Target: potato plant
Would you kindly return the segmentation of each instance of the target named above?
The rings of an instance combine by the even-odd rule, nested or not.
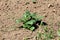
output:
[[[35,31],[35,26],[32,24],[34,24],[38,21],[41,21],[43,17],[43,16],[38,17],[40,16],[37,17],[36,13],[29,13],[31,12],[27,10],[23,15],[21,19],[17,19],[16,22],[17,23],[23,22],[23,28],[25,28],[33,31],[34,29]]]

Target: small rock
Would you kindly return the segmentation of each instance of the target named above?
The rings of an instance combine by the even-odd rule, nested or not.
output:
[[[48,8],[53,7],[53,5],[52,4],[48,4]]]
[[[55,8],[54,10],[53,8],[53,12],[56,12]]]
[[[1,39],[4,40],[5,40],[5,38]]]

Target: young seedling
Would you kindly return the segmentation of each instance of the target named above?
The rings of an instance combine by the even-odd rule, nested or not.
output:
[[[23,28],[26,28],[32,31],[35,30],[35,26],[32,24],[34,24],[38,21],[42,20],[42,19],[41,15],[40,17],[37,17],[36,13],[29,13],[31,12],[27,10],[23,15],[24,16],[20,19],[17,19],[16,22],[17,23],[23,22]]]

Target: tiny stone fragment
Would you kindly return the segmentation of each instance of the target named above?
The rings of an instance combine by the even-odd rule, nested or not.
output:
[[[53,7],[53,5],[52,4],[48,4],[48,8]]]
[[[53,12],[56,12],[55,8],[54,10],[53,8]]]

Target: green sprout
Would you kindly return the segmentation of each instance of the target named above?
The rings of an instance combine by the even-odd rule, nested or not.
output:
[[[23,28],[26,28],[32,31],[35,30],[35,26],[32,24],[35,24],[38,20],[42,20],[42,16],[38,17],[37,17],[36,13],[29,13],[31,12],[27,10],[23,15],[24,16],[20,19],[17,19],[16,22],[17,23],[23,22]]]

